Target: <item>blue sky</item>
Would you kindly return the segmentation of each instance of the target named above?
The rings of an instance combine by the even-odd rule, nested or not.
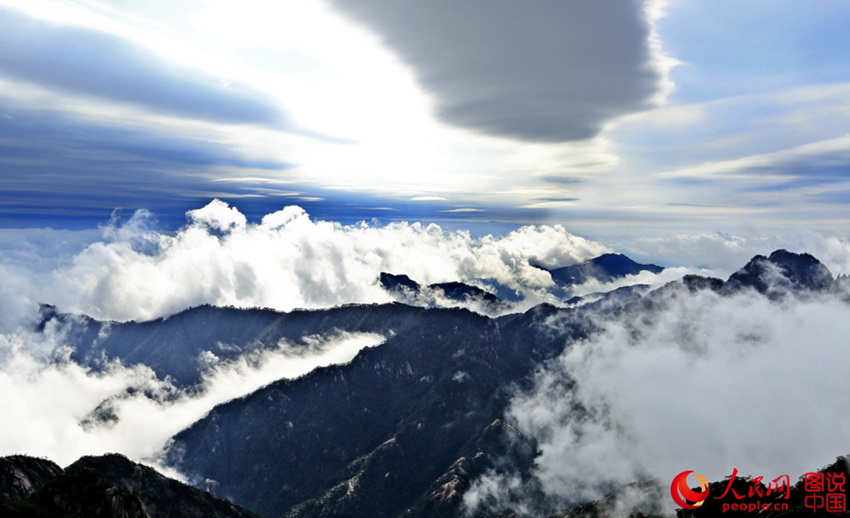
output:
[[[0,5],[0,228],[86,228],[106,223],[116,208],[128,218],[138,209],[150,209],[160,227],[174,229],[186,222],[185,213],[219,197],[255,220],[286,205],[301,205],[315,218],[342,221],[436,221],[448,227],[500,232],[525,224],[564,224],[571,232],[616,244],[620,239],[714,232],[783,234],[807,230],[847,238],[850,152],[850,34],[850,3],[841,0],[717,2],[687,0],[610,2],[537,2],[532,9],[518,2],[308,1],[282,6],[270,1],[226,2],[31,1],[1,0]]]

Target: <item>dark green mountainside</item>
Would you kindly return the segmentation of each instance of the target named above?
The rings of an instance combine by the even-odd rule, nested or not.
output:
[[[234,500],[266,516],[398,516],[410,507],[430,509],[429,515],[454,514],[464,485],[490,464],[484,454],[504,447],[506,427],[500,420],[510,397],[509,386],[529,374],[535,365],[558,354],[570,337],[537,327],[558,309],[541,307],[500,327],[490,319],[462,310],[408,308],[405,325],[379,347],[363,350],[350,364],[319,369],[297,380],[281,380],[246,397],[215,408],[208,416],[177,436],[171,450],[178,470],[217,480]],[[569,333],[583,337],[583,328],[578,321]]]

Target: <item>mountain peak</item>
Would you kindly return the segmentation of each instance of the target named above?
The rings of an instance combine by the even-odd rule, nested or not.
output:
[[[413,305],[429,307],[450,307],[458,305],[477,304],[478,310],[490,314],[500,314],[509,308],[509,304],[504,302],[496,295],[476,286],[457,281],[434,283],[424,286],[413,280],[408,275],[382,272],[379,278],[380,285],[399,302]]]
[[[409,276],[402,274],[392,274],[381,271],[379,279],[380,284],[388,291],[402,293],[405,288],[414,292],[420,290],[420,284],[412,280]]]
[[[593,279],[606,283],[630,275],[636,275],[643,271],[648,271],[654,273],[660,273],[665,268],[652,264],[641,264],[622,254],[607,253],[579,264],[548,270],[554,281],[561,286],[579,285]]]
[[[830,288],[834,281],[832,273],[815,257],[807,253],[800,254],[781,249],[772,252],[768,257],[761,255],[754,256],[743,268],[732,274],[727,282],[727,286],[733,289],[738,289],[744,287],[751,287],[762,293],[772,293],[783,289],[819,291]]]

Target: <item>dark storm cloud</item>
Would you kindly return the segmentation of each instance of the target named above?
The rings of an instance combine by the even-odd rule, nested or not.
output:
[[[597,134],[605,122],[617,116],[647,109],[663,78],[651,64],[649,38],[651,29],[644,13],[644,3],[636,0],[604,2],[594,0],[538,2],[530,3],[505,0],[458,2],[446,0],[423,2],[412,0],[365,0],[354,2],[331,0],[336,7],[373,30],[414,69],[420,83],[435,95],[439,116],[448,123],[486,133],[532,141],[554,142],[586,139]]]
[[[280,109],[258,92],[232,85],[224,85],[216,78],[167,64],[150,52],[116,36],[84,28],[58,25],[35,19],[8,9],[0,9],[0,75],[35,83],[46,88],[123,102],[150,109],[160,113],[220,122],[280,124],[284,117]]]

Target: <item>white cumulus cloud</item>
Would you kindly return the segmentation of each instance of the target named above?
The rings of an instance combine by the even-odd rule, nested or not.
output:
[[[22,262],[15,264],[14,281],[3,285],[33,306],[36,302],[55,304],[63,311],[87,314],[99,319],[144,320],[165,316],[202,304],[283,309],[328,307],[348,303],[390,302],[391,298],[378,283],[380,272],[405,274],[422,284],[454,281],[499,284],[525,296],[528,305],[547,299],[547,289],[553,286],[550,275],[531,264],[554,266],[573,264],[610,251],[605,245],[569,234],[562,226],[525,226],[503,236],[473,237],[466,231],[449,232],[434,224],[394,223],[383,226],[364,224],[348,225],[311,219],[302,208],[293,205],[263,217],[260,223],[251,223],[236,209],[216,199],[205,207],[188,212],[188,224],[173,234],[150,229],[150,214],[143,210],[121,226],[114,223],[104,229],[104,237],[34,270]]]

